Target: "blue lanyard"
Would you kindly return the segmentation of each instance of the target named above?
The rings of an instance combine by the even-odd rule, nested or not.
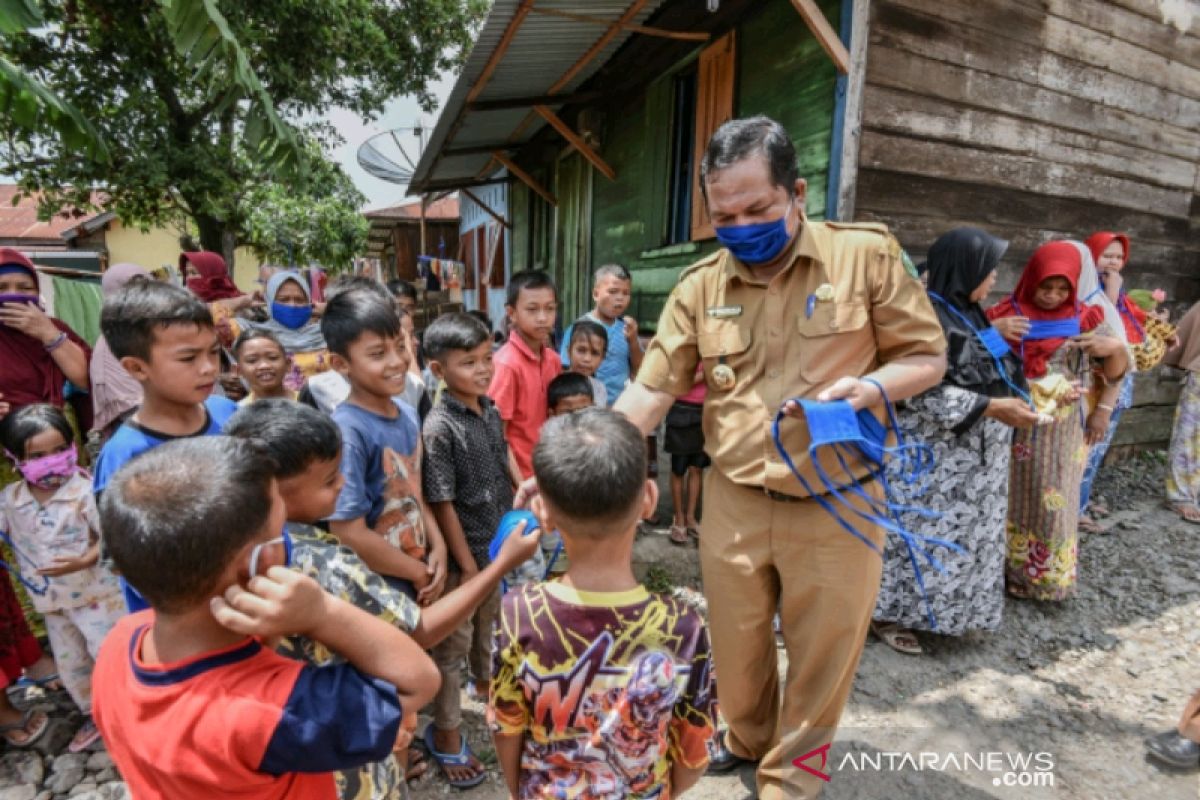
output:
[[[1003,362],[1003,355],[1010,353],[1011,349],[998,330],[990,326],[982,331],[974,327],[970,320],[960,311],[935,292],[929,291],[929,296],[944,307],[953,315],[977,337],[991,356],[999,374],[1009,389],[1032,406],[1032,399],[1030,394],[1012,381]]]
[[[31,592],[39,596],[43,596],[48,592],[50,581],[49,577],[38,574],[39,566],[19,549],[6,532],[0,531],[0,539],[9,546],[18,561],[23,561],[32,567],[32,574],[37,575],[41,581],[41,585],[36,585],[22,576],[21,572],[0,558],[0,567],[6,570]]]
[[[930,519],[941,517],[939,513],[926,508],[899,504],[887,480],[886,465],[889,459],[900,459],[898,472],[907,484],[919,483],[933,468],[932,450],[922,442],[906,442],[886,392],[876,380],[865,379],[879,388],[888,411],[888,426],[881,425],[868,410],[855,412],[846,400],[823,403],[797,398],[805,413],[812,442],[808,451],[814,470],[829,496],[814,490],[798,469],[782,442],[780,427],[785,415],[782,406],[772,424],[773,443],[781,458],[809,496],[845,530],[882,556],[882,550],[865,536],[843,512],[848,511],[867,523],[899,536],[906,548],[932,628],[937,631],[936,620],[927,593],[918,555],[942,574],[945,568],[925,545],[941,546],[959,553],[966,553],[960,545],[935,537],[922,535],[906,530],[898,515],[908,511]],[[847,456],[867,466],[884,491],[884,500],[880,501],[868,494],[851,471]],[[841,468],[850,479],[844,482],[835,481],[824,469],[817,452],[820,447],[832,447]],[[897,445],[890,447],[885,444],[889,429],[895,434]],[[860,502],[852,503],[846,492]]]

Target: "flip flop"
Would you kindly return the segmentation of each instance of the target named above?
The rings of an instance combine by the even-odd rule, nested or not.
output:
[[[922,655],[924,651],[915,635],[911,630],[905,629],[895,623],[879,623],[871,622],[871,631],[890,648],[900,653],[908,655]],[[901,640],[906,638],[910,643],[906,643]]]
[[[1200,525],[1200,519],[1192,519],[1185,516],[1184,509],[1189,508],[1199,510],[1195,505],[1181,503],[1179,504],[1172,504],[1171,509],[1185,522],[1194,525]]]
[[[61,691],[65,688],[60,678],[59,674],[56,672],[41,678],[35,678],[30,676],[24,675],[15,682],[16,687],[29,688],[34,687],[53,692]],[[49,684],[57,684],[52,686]]]
[[[460,789],[472,788],[483,782],[487,776],[486,769],[470,749],[465,735],[460,732],[460,750],[454,754],[449,754],[438,751],[434,744],[435,725],[431,724],[426,727],[423,739],[425,748],[438,765],[450,786]],[[447,767],[459,767],[472,768],[472,758],[482,767],[478,774],[471,778],[457,781],[450,779]]]
[[[38,742],[46,732],[48,728],[49,718],[44,712],[30,709],[24,712],[19,723],[0,725],[0,735],[9,747],[18,748],[27,748]],[[14,731],[21,731],[27,733],[27,738],[20,742],[14,741],[8,734]],[[32,732],[28,732],[28,725],[32,719],[39,719],[39,723]]]
[[[90,716],[85,719],[83,724],[77,731],[68,745],[68,751],[71,753],[79,753],[86,750],[101,739],[101,733],[93,720]]]
[[[672,525],[669,531],[669,540],[673,545],[685,546],[689,544],[689,539],[687,529],[681,525]]]

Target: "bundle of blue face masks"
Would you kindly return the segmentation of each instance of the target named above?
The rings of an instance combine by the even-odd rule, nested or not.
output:
[[[1012,381],[1003,362],[1003,357],[1011,352],[1009,344],[995,327],[988,326],[983,329],[977,329],[967,317],[960,311],[935,292],[929,291],[928,295],[953,315],[966,327],[974,333],[984,346],[992,358],[998,373],[1010,390],[1023,399],[1032,406],[1032,399],[1029,393]]]
[[[928,550],[927,545],[941,546],[959,553],[966,553],[960,545],[938,538],[915,533],[906,529],[898,518],[901,513],[910,512],[925,518],[936,518],[941,515],[926,508],[898,503],[888,481],[888,469],[914,488],[913,496],[923,493],[922,481],[929,476],[933,465],[932,450],[922,442],[906,441],[883,387],[877,382],[867,379],[880,389],[888,410],[889,426],[882,425],[869,410],[855,411],[847,401],[819,402],[797,398],[807,420],[810,438],[809,455],[823,490],[815,489],[798,470],[782,442],[780,427],[785,416],[782,406],[774,421],[772,431],[775,446],[784,462],[809,495],[844,529],[881,555],[882,551],[856,527],[857,519],[899,536],[905,544],[933,631],[938,628],[929,603],[918,555],[941,573],[945,568]],[[852,463],[865,464],[883,489],[883,500],[872,497],[851,470]],[[831,449],[848,480],[838,482],[824,468],[820,456],[824,448]],[[895,445],[887,446],[888,427],[897,439]]]

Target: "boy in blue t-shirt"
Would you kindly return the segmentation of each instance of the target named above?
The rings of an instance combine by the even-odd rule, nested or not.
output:
[[[116,472],[133,457],[173,439],[217,435],[238,406],[230,400],[210,395],[218,378],[220,349],[209,308],[186,289],[151,280],[133,280],[119,293],[105,301],[101,316],[101,329],[114,356],[143,388],[144,401],[103,446],[95,467],[93,485],[97,496],[102,493]],[[121,584],[130,612],[145,609],[149,604],[121,578]]]
[[[410,356],[395,307],[387,295],[364,288],[349,288],[328,300],[320,325],[331,355],[331,365],[351,383],[350,395],[331,415],[340,429],[343,441],[341,469],[345,482],[330,520],[330,531],[394,587],[425,605],[439,598],[446,579],[446,548],[438,526],[422,497],[420,424],[415,409],[393,396],[403,393]]]
[[[607,333],[607,349],[600,365],[595,371],[594,377],[604,384],[607,393],[605,407],[612,407],[630,379],[639,369],[644,354],[638,337],[637,322],[631,316],[623,316],[631,301],[632,279],[627,269],[619,264],[606,264],[596,271],[593,291],[594,309],[583,317],[601,325]],[[560,352],[564,367],[570,364],[569,346],[572,339],[573,324],[565,332]]]

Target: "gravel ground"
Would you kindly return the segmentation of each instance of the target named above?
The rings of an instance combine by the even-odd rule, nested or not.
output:
[[[982,800],[992,798],[1099,800],[1151,797],[1155,800],[1200,800],[1200,773],[1163,771],[1145,760],[1142,739],[1174,725],[1183,705],[1200,682],[1200,527],[1186,525],[1162,505],[1162,454],[1149,454],[1102,471],[1095,492],[1114,512],[1101,520],[1106,532],[1084,536],[1081,546],[1080,591],[1076,599],[1060,606],[1010,601],[1001,632],[953,639],[933,635],[924,637],[925,657],[903,656],[872,639],[865,649],[855,688],[828,761],[833,775],[823,800],[877,799],[900,796],[923,800]],[[741,800],[754,797],[753,774],[748,770],[736,775],[704,778],[687,796],[693,800]],[[506,796],[495,770],[483,786],[459,793],[432,775],[413,785],[413,797],[423,800],[455,795],[466,800],[503,800]],[[486,762],[495,765],[478,704],[465,703],[472,745]],[[933,754],[940,768],[913,769],[922,752]],[[1035,757],[1028,768],[1012,769],[1009,760]],[[988,758],[1000,760],[995,770],[971,768]],[[642,542],[638,553],[661,552],[656,544]],[[677,575],[680,552],[674,553],[672,576]],[[1038,784],[1008,788],[1003,781]]]
[[[922,640],[928,654],[915,658],[895,653],[877,641],[868,641],[850,703],[828,760],[832,782],[822,796],[827,800],[905,796],[922,800],[982,800],[989,798],[1089,800],[1151,797],[1155,800],[1200,800],[1200,773],[1164,771],[1144,760],[1143,738],[1173,726],[1185,700],[1200,683],[1200,527],[1186,525],[1162,505],[1162,454],[1150,454],[1102,471],[1095,493],[1114,511],[1102,520],[1105,532],[1085,536],[1081,544],[1081,583],[1078,598],[1059,606],[1010,601],[1003,628],[998,634],[951,639],[930,635]],[[35,751],[8,751],[0,755],[0,800],[50,800],[70,796],[86,800],[119,800],[127,795],[103,751],[75,756],[62,753],[79,719],[64,696],[33,694],[17,701],[55,708],[55,727]],[[473,748],[491,769],[487,782],[464,793],[450,789],[433,770],[411,787],[415,800],[452,796],[470,800],[502,800],[505,796],[482,717],[483,707],[464,696],[465,724]],[[660,532],[638,540],[640,575],[651,569],[652,581],[694,585],[698,578],[695,555],[669,547]],[[741,800],[754,797],[753,774],[749,772],[705,779],[686,797],[696,800]],[[1010,759],[1035,758],[1029,767],[1013,767]],[[1003,781],[1027,784],[1009,789]]]

